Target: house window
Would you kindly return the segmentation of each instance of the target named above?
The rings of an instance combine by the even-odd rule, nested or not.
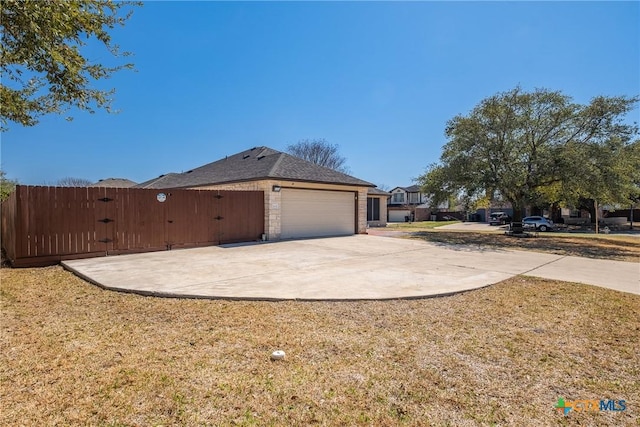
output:
[[[380,198],[367,198],[367,221],[380,221]]]
[[[419,203],[419,193],[409,193],[409,202],[412,203]]]
[[[404,203],[404,193],[394,193],[392,197],[392,202],[395,203]]]

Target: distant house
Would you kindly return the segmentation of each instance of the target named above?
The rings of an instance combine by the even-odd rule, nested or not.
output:
[[[425,204],[428,200],[426,196],[420,191],[420,187],[416,185],[405,187],[396,187],[391,190],[387,208],[388,208],[388,222],[403,222],[406,220],[414,220],[416,207]]]
[[[391,194],[385,191],[375,188],[369,188],[367,195],[367,225],[370,227],[379,227],[387,225],[387,202]]]
[[[176,173],[168,173],[159,176],[159,177],[151,179],[142,183],[135,185],[136,188],[150,189],[157,188],[168,188],[172,186],[175,180],[180,174]]]
[[[170,173],[139,184],[138,188],[168,189],[173,188],[220,190],[251,190],[264,191],[266,237],[271,240],[279,239],[345,235],[357,233],[366,233],[368,191],[374,184],[267,147],[262,146],[249,149],[183,173]]]
[[[122,178],[107,178],[105,179],[101,179],[97,182],[90,185],[92,187],[100,187],[121,188],[127,188],[135,186],[137,183],[128,179]]]

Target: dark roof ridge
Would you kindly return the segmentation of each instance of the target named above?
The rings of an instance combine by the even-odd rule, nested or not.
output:
[[[278,158],[271,168],[268,173],[268,176],[274,176],[282,161],[286,154],[287,153],[279,152]]]

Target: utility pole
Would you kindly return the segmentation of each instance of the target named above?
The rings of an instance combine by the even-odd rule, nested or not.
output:
[[[597,200],[594,200],[595,210],[595,233],[598,234],[599,232],[599,224],[598,209],[598,205]]]

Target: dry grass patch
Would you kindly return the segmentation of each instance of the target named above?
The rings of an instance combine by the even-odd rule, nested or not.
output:
[[[505,248],[539,251],[565,255],[636,262],[640,261],[640,237],[631,235],[600,236],[586,235],[560,235],[556,233],[539,233],[538,237],[522,238],[508,236],[498,233],[469,232],[436,230],[424,230],[411,233],[410,237],[441,244],[450,245],[473,245],[482,247]]]
[[[406,301],[350,302],[240,302],[151,298],[100,290],[56,267],[39,269],[1,270],[1,294],[0,425],[87,425],[110,426],[157,425],[544,425],[637,425],[640,396],[640,296],[582,285],[518,277],[484,289],[444,298]],[[626,399],[628,410],[616,413],[572,413],[565,418],[552,408],[559,396],[568,399]],[[271,362],[268,355],[277,348],[288,352],[283,362]]]
[[[447,225],[459,223],[462,221],[453,220],[455,221],[419,221],[399,223],[388,223],[385,228],[387,229],[396,230],[410,231],[415,230],[428,230]]]

